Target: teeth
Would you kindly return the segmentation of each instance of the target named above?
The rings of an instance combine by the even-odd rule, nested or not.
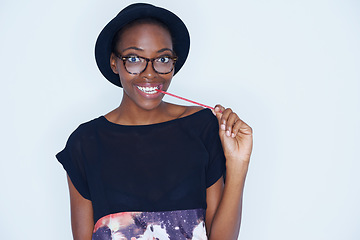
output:
[[[137,86],[138,89],[148,94],[154,94],[158,92],[154,89],[158,89],[158,87],[145,87]]]

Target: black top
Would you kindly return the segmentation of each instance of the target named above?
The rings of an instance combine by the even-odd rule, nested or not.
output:
[[[218,133],[218,121],[209,109],[203,109],[191,115],[170,121],[148,125],[137,125],[131,126],[115,124],[109,121],[103,116],[82,124],[71,134],[64,149],[55,156],[63,166],[75,187],[83,197],[92,201],[95,223],[100,219],[110,214],[138,211],[143,212],[153,212],[195,209],[206,209],[206,188],[212,185],[222,176],[225,169],[225,159]]]

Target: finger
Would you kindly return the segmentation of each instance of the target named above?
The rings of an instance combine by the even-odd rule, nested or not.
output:
[[[224,111],[222,113],[221,120],[221,124],[224,124],[226,127],[226,122],[228,121],[229,115],[233,112],[231,108],[226,108],[228,109],[224,109]]]
[[[222,113],[225,109],[222,105],[218,104],[217,104],[214,108],[213,112],[214,110],[216,114],[217,113],[219,113],[217,112]]]
[[[232,135],[230,136],[234,137],[239,133],[247,135],[252,135],[252,128],[243,121],[240,118],[239,121],[238,119],[233,127]]]
[[[225,134],[226,134],[226,124],[228,120],[229,116],[232,112],[233,111],[229,108],[228,108],[226,109],[225,109],[221,115],[221,117],[219,123],[220,127],[220,131],[224,132],[222,133]]]
[[[226,123],[226,135],[230,137],[232,132],[232,129],[235,123],[239,118],[236,113],[232,112],[229,115],[229,116]]]
[[[243,121],[243,123],[240,128],[239,131],[241,134],[250,135],[254,134],[253,133],[253,131],[251,127],[245,123]]]
[[[243,121],[239,118],[235,123],[233,127],[231,137],[233,137],[233,138],[238,134],[243,123]]]
[[[217,104],[214,108],[213,112],[215,116],[216,116],[218,120],[219,126],[221,125],[220,120],[221,122],[222,112],[225,108],[222,106],[223,105]]]

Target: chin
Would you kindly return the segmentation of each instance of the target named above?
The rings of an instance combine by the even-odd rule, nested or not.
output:
[[[141,102],[143,103],[138,102],[137,105],[138,107],[144,110],[150,111],[155,109],[159,107],[163,101],[162,100],[158,101],[153,100],[155,101],[151,101]]]

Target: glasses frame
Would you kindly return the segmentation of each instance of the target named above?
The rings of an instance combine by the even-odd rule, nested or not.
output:
[[[143,73],[147,68],[148,67],[148,63],[151,62],[152,68],[156,73],[161,74],[168,74],[174,70],[174,67],[178,58],[176,57],[178,56],[168,57],[174,61],[171,69],[169,72],[163,73],[157,71],[154,66],[153,61],[162,57],[148,58],[136,55],[138,57],[145,60],[146,62],[146,64],[143,70],[138,73],[133,73],[129,71],[128,70],[126,67],[126,61],[130,58],[134,56],[123,56],[116,52],[114,52],[114,55],[118,58],[123,61],[123,64],[126,71],[131,74],[136,75]]]

